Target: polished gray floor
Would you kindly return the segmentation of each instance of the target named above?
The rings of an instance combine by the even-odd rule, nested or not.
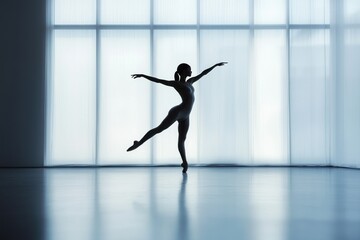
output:
[[[183,175],[180,168],[64,168],[42,169],[0,169],[0,239],[73,240],[148,239],[152,240],[223,239],[279,240],[296,239],[303,240],[360,239],[360,170],[333,168],[244,168],[238,167],[208,168],[204,167],[190,168],[187,175]]]

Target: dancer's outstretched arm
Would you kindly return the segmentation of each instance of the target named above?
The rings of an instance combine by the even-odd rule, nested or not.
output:
[[[142,77],[154,82],[163,84],[169,86],[173,86],[175,85],[175,81],[171,81],[163,80],[150,76],[149,76],[142,74],[134,74],[130,76],[135,79],[138,78]]]
[[[214,69],[214,68],[218,66],[222,66],[228,63],[226,62],[221,62],[219,63],[218,63],[211,67],[205,70],[200,74],[194,77],[191,78],[186,82],[193,83],[197,81],[204,76]]]

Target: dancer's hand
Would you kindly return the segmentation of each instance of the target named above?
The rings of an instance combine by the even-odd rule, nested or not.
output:
[[[228,62],[219,62],[221,63],[217,63],[216,66],[222,66],[226,64],[228,64]]]
[[[138,78],[143,77],[143,74],[133,74],[130,76],[134,79]]]

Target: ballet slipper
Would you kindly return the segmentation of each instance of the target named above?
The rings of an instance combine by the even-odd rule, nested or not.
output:
[[[187,172],[188,168],[188,163],[183,163],[182,162],[181,167],[183,167],[183,168],[182,172],[185,173]]]
[[[133,145],[127,149],[127,151],[131,151],[137,148],[138,146],[139,141],[138,143],[138,141],[134,141]]]

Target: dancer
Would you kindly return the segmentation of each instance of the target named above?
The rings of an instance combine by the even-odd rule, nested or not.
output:
[[[191,76],[192,73],[191,68],[188,64],[184,63],[180,64],[177,68],[177,70],[174,75],[174,81],[170,81],[158,79],[154,77],[149,76],[142,74],[135,74],[131,75],[134,79],[142,77],[154,82],[163,84],[167,86],[173,87],[180,95],[182,99],[182,103],[170,109],[168,114],[158,127],[152,129],[145,134],[142,139],[138,141],[134,141],[133,145],[126,151],[131,151],[137,148],[150,138],[166,129],[172,125],[176,121],[178,121],[178,131],[179,135],[178,140],[178,149],[180,153],[182,160],[183,174],[188,170],[188,164],[186,159],[185,146],[185,141],[186,137],[189,127],[189,116],[195,99],[194,94],[194,87],[191,85],[207,74],[217,66],[222,66],[228,62],[220,62],[209,68],[205,70],[200,74],[194,77],[190,78],[186,81],[186,78]]]

